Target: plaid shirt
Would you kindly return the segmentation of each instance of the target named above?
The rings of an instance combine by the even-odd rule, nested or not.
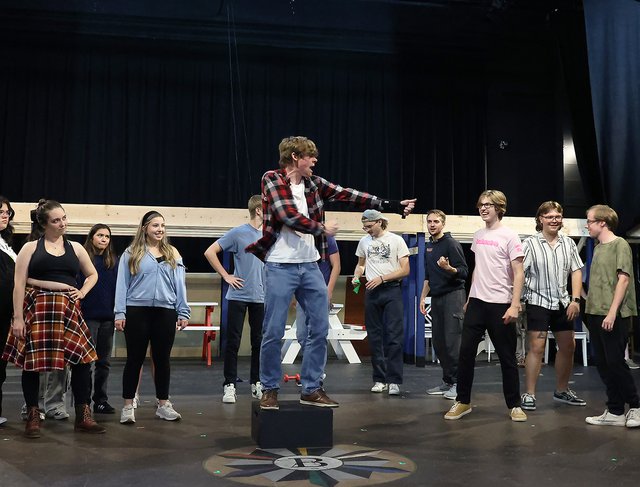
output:
[[[300,213],[295,204],[290,185],[290,181],[285,169],[269,171],[262,176],[263,237],[256,242],[246,247],[246,251],[255,254],[260,260],[265,260],[267,252],[275,243],[282,227],[286,225],[293,230],[314,235],[317,247],[320,253],[321,260],[327,260],[327,243],[324,233],[324,207],[325,201],[339,201],[346,202],[360,209],[375,208],[382,210],[385,206],[390,207],[394,206],[399,207],[399,203],[394,204],[388,200],[382,200],[375,196],[349,188],[344,188],[315,175],[308,178],[303,178],[305,186],[305,194],[309,212],[309,219]]]

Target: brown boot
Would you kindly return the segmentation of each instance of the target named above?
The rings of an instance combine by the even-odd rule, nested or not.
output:
[[[24,435],[25,437],[33,439],[41,437],[40,430],[40,413],[37,406],[29,407],[27,411],[27,417]]]
[[[85,432],[95,434],[100,434],[105,433],[106,429],[94,421],[92,417],[90,408],[88,404],[83,404],[81,405],[76,405],[75,410],[76,414],[74,427],[75,431]]]

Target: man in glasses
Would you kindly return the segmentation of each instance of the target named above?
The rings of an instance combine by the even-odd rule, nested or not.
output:
[[[475,232],[471,248],[475,255],[475,268],[464,320],[459,358],[457,396],[456,401],[444,417],[448,420],[457,420],[472,411],[471,396],[477,347],[487,331],[500,359],[504,396],[512,421],[520,422],[528,420],[522,409],[519,388],[519,376],[516,359],[516,322],[521,309],[520,300],[524,282],[522,245],[517,233],[502,225],[501,220],[506,212],[507,202],[505,195],[498,190],[485,190],[479,197],[477,206],[485,227]]]
[[[387,231],[388,219],[377,210],[369,209],[364,212],[361,219],[367,235],[360,240],[356,252],[358,259],[352,282],[354,286],[359,285],[361,276],[366,275],[365,320],[370,348],[374,384],[370,392],[381,393],[387,390],[389,395],[399,395],[403,377],[403,343],[404,339],[403,308],[401,282],[410,272],[408,247],[402,237]]]
[[[632,253],[629,244],[614,233],[618,224],[618,214],[607,205],[595,205],[587,210],[587,227],[590,237],[597,239],[598,243],[595,248],[590,271],[589,288],[586,304],[586,320],[599,374],[606,387],[607,407],[602,415],[589,417],[585,419],[588,424],[594,425],[640,427],[640,400],[635,383],[624,357],[631,317],[637,315]],[[625,417],[625,405],[630,405]]]
[[[464,314],[463,310],[466,299],[465,284],[468,273],[468,269],[462,247],[448,232],[443,232],[447,217],[441,210],[433,209],[427,213],[427,227],[430,237],[426,244],[425,267],[425,279],[420,299],[420,311],[426,315],[425,299],[429,293],[431,297],[431,315],[434,351],[440,362],[442,369],[442,383],[426,390],[428,395],[441,395],[446,399],[455,400],[457,392],[458,359]]]
[[[313,170],[318,160],[318,151],[315,143],[306,137],[295,136],[283,139],[279,145],[280,169],[268,171],[262,177],[263,230],[261,238],[245,249],[265,261],[265,312],[260,359],[260,381],[264,390],[260,403],[261,409],[279,409],[278,400],[279,381],[282,376],[281,361],[281,348],[289,306],[294,295],[309,317],[307,341],[300,374],[302,386],[300,403],[320,407],[338,407],[337,403],[326,394],[320,383],[326,360],[328,321],[328,290],[316,261],[327,258],[327,236],[335,236],[338,230],[337,220],[324,221],[324,204],[331,201],[341,201],[363,209],[368,208],[389,209],[405,215],[411,213],[415,205],[415,199],[397,201],[385,200],[369,194],[337,185],[313,174]]]
[[[556,386],[552,400],[574,406],[585,406],[586,402],[575,394],[569,387],[568,383],[572,372],[575,347],[574,328],[574,321],[579,315],[582,284],[582,263],[575,242],[569,237],[560,233],[563,217],[563,208],[558,202],[548,201],[540,204],[535,217],[537,234],[528,237],[523,241],[525,284],[524,298],[526,305],[529,351],[526,360],[526,391],[522,396],[522,410],[536,410],[536,385],[540,370],[549,328],[553,333],[559,349],[555,360]],[[571,279],[571,296],[567,289],[569,275]]]

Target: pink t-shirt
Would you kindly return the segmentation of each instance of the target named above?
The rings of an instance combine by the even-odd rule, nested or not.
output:
[[[475,268],[472,285],[470,291],[470,297],[491,303],[511,303],[512,298],[514,277],[511,265],[512,261],[524,256],[520,238],[517,233],[506,227],[501,226],[492,230],[484,228],[475,232],[471,248],[475,255]]]

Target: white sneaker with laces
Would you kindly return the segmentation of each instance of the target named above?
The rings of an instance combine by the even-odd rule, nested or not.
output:
[[[604,412],[601,416],[594,416],[585,418],[586,423],[594,425],[613,426],[626,426],[626,419],[625,415],[616,415],[609,412],[606,408]]]
[[[400,389],[398,384],[389,383],[391,384],[388,385],[388,394],[391,395],[400,395]]]
[[[133,405],[126,405],[122,408],[120,422],[122,424],[131,424],[135,423],[135,410]]]
[[[138,393],[136,393],[133,399],[132,406],[135,410],[136,409],[140,406],[140,399]]]
[[[625,425],[629,428],[633,428],[640,427],[640,408],[630,408],[626,415],[626,421]]]
[[[262,398],[262,386],[260,382],[256,382],[256,383],[251,385],[251,389],[252,397],[259,400]]]
[[[387,384],[379,382],[375,382],[372,388],[371,387],[371,392],[378,393],[385,392],[388,388]]]
[[[170,401],[168,399],[163,405],[159,405],[156,411],[156,416],[162,419],[169,421],[175,421],[181,419],[181,415],[176,411],[174,409]]]
[[[234,384],[228,384],[223,387],[223,395],[222,402],[224,403],[231,404],[236,402],[236,397],[237,397],[235,388]]]

